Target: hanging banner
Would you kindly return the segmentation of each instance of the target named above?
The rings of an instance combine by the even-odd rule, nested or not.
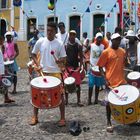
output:
[[[22,4],[22,0],[13,0],[13,5],[17,7],[21,6]]]
[[[122,14],[122,0],[118,0],[119,7],[120,15],[120,23],[121,27],[123,27]]]

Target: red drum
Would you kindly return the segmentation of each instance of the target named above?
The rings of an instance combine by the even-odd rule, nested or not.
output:
[[[33,79],[31,82],[31,90],[32,102],[31,102],[33,106],[34,106],[41,109],[45,109],[54,108],[60,105],[61,103],[61,99],[62,89],[63,91],[62,87],[63,87],[61,82],[60,79],[57,78],[52,76],[45,76],[43,77],[47,80],[45,82],[42,77],[38,77]]]
[[[130,72],[127,76],[127,80],[129,84],[134,86],[138,88],[140,88],[140,73],[135,71],[134,72]]]
[[[94,66],[93,68],[92,66],[92,74],[96,76],[99,76],[100,78],[101,74],[99,70],[99,67],[98,66]],[[104,67],[103,70],[105,71]]]

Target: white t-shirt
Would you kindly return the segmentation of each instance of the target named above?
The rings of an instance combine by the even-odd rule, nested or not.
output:
[[[89,44],[86,42],[89,41],[88,37],[87,39],[86,37],[83,42],[83,46],[84,44],[83,49],[83,53],[86,49],[86,48]]]
[[[90,58],[90,63],[93,65],[97,65],[98,60],[101,54],[104,49],[104,45],[102,44],[99,45],[101,46],[98,46],[94,43],[91,44]]]
[[[40,38],[36,43],[32,51],[32,53],[37,54],[39,51],[40,53],[41,58],[40,61],[40,65],[44,66],[43,67],[43,71],[47,72],[48,73],[56,73],[61,72],[59,66],[58,68],[58,64],[56,64],[55,60],[52,54],[51,55],[51,51],[54,51],[54,56],[55,54],[56,58],[66,57],[66,54],[64,46],[60,40],[56,39],[52,40],[54,41],[49,41],[47,38],[47,37],[43,38]]]
[[[61,34],[60,32],[56,34],[57,39],[58,39],[62,41],[64,45],[67,45],[69,36],[67,32],[66,32],[63,34]]]
[[[64,45],[68,45],[67,44],[69,40],[69,33],[65,32],[66,33],[62,34],[60,32],[56,34],[56,37],[57,39],[62,41]],[[77,38],[75,38],[75,42],[82,46],[82,45],[79,39]]]
[[[1,49],[0,50],[0,75],[3,75],[5,70],[4,65],[3,55]]]

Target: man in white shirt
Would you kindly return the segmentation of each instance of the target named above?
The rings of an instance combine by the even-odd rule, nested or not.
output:
[[[61,40],[65,46],[66,44],[67,46],[69,35],[65,30],[65,24],[62,22],[61,21],[58,25],[59,30],[60,32],[56,34],[57,39]]]
[[[62,41],[64,46],[66,46],[68,42],[69,38],[69,33],[66,32],[65,28],[65,24],[62,22],[61,21],[58,25],[59,30],[60,32],[56,34],[56,37],[57,39]],[[75,38],[75,43],[76,41],[79,45],[83,46],[82,45],[79,39],[77,38]]]
[[[61,71],[59,65],[63,63],[65,63],[66,55],[65,49],[62,42],[55,38],[55,34],[56,34],[57,27],[55,23],[48,23],[47,26],[47,37],[43,38],[40,38],[36,43],[33,49],[32,53],[32,57],[34,61],[37,66],[39,71],[43,70],[42,71],[47,75],[54,76],[61,79]],[[62,96],[62,102],[60,105],[61,118],[59,122],[59,126],[64,126],[65,124],[65,113],[64,102],[63,93]],[[38,122],[38,108],[34,107],[34,117],[33,115],[32,120],[30,124],[31,125],[36,125]],[[37,55],[39,51],[40,53],[40,65],[37,60]],[[54,59],[53,55],[50,53],[53,51],[55,56],[57,59],[58,60]]]

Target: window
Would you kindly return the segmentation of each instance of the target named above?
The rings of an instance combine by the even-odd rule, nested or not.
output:
[[[6,26],[7,28],[6,21],[4,19],[0,19],[0,36],[3,36],[4,38],[4,34],[6,33]]]
[[[80,31],[81,33],[80,29],[80,25],[81,21],[80,20],[80,16],[76,16],[78,15],[74,16],[71,16],[69,20],[70,21],[69,24],[69,29],[71,30],[75,30],[77,34],[77,38],[80,39]]]
[[[27,20],[27,38],[28,40],[33,37],[34,30],[36,29],[36,18],[31,18]]]
[[[0,4],[1,8],[7,8],[7,4],[8,0],[0,0]]]

